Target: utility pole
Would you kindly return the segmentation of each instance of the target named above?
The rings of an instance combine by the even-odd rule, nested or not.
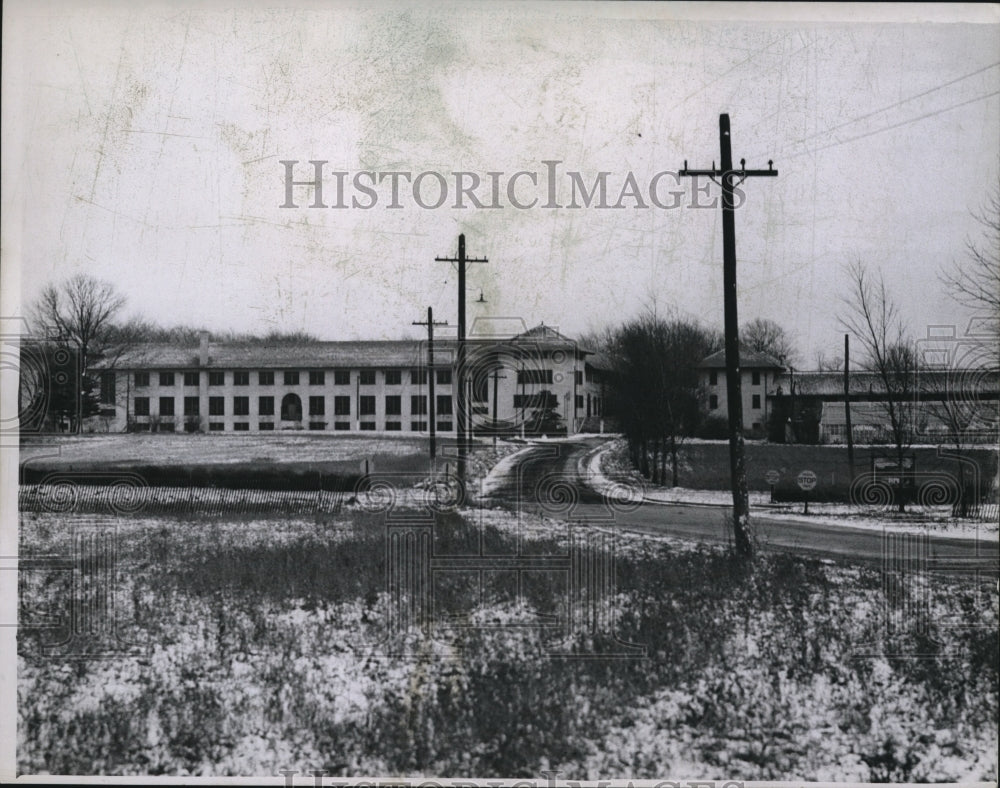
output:
[[[441,262],[458,263],[458,337],[454,387],[456,396],[456,434],[458,447],[457,474],[460,481],[465,482],[465,460],[467,451],[466,434],[466,394],[463,382],[464,374],[466,318],[466,264],[471,263],[488,263],[488,258],[470,258],[466,257],[465,235],[460,233],[458,241],[458,254],[456,258],[436,257],[435,261]]]
[[[849,382],[849,367],[850,363],[849,348],[849,334],[844,334],[844,367],[843,382],[844,388],[845,422],[850,480],[850,483],[853,484],[855,473],[855,463],[850,403]]]
[[[506,376],[501,376],[500,371],[501,367],[495,367],[493,371],[493,396],[492,411],[493,433],[493,444],[495,449],[497,445],[498,406],[498,379],[506,379]]]
[[[432,466],[436,455],[436,421],[435,398],[435,378],[433,349],[434,337],[433,329],[435,325],[447,325],[447,321],[439,322],[434,322],[432,308],[428,307],[426,321],[412,321],[413,325],[427,326],[428,332],[428,349],[427,360],[429,395],[430,402],[429,407],[430,414],[429,421],[429,449]]]
[[[717,183],[716,178],[721,178],[722,196],[724,302],[724,324],[731,479],[735,540],[737,551],[743,556],[752,556],[754,548],[749,512],[743,431],[741,371],[739,358],[734,203],[734,188],[748,177],[764,176],[772,177],[778,174],[770,160],[768,170],[745,170],[745,159],[740,160],[741,168],[733,170],[729,114],[721,114],[719,119],[721,160],[721,169],[715,169],[714,161],[711,170],[689,170],[686,162],[679,176],[706,176]]]

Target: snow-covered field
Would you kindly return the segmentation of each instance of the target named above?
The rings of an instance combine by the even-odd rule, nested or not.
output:
[[[144,647],[137,656],[80,661],[72,649],[89,647],[86,629],[63,656],[41,653],[41,644],[61,641],[60,632],[24,628],[18,643],[17,757],[19,772],[126,775],[274,775],[282,768],[324,769],[331,778],[370,774],[461,777],[559,772],[560,779],[720,779],[859,781],[996,781],[997,772],[996,598],[991,589],[944,578],[897,577],[895,587],[926,601],[926,618],[908,616],[877,570],[785,556],[759,556],[751,573],[723,549],[618,534],[607,588],[567,586],[572,526],[523,513],[477,508],[440,516],[434,527],[435,553],[483,561],[470,546],[488,544],[495,555],[546,557],[553,569],[528,572],[520,582],[499,572],[477,592],[461,571],[435,574],[426,622],[398,616],[423,604],[387,574],[389,530],[384,516],[353,507],[327,518],[108,518],[117,533],[116,634]],[[21,514],[20,555],[61,555],[71,550],[77,528],[95,528],[94,518],[60,514]],[[22,610],[39,612],[69,598],[66,572],[30,572],[21,585]],[[630,658],[607,658],[622,642],[640,650]],[[553,629],[539,623],[553,617],[567,623]],[[553,648],[584,659],[549,657]]]
[[[374,436],[313,432],[279,433],[270,434],[152,434],[72,435],[34,439],[21,443],[20,461],[44,458],[47,464],[100,463],[173,464],[258,462],[276,463],[289,462],[334,462],[366,459],[380,454],[397,455],[427,453],[427,439],[403,434],[379,434]]]

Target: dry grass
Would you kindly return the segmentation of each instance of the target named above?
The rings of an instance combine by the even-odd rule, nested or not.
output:
[[[412,659],[379,659],[386,636],[384,523],[379,515],[355,511],[320,519],[118,518],[121,616],[131,633],[145,633],[148,656],[89,662],[40,657],[39,644],[56,633],[23,632],[18,645],[18,771],[81,774],[276,774],[279,769],[326,769],[332,775],[399,774],[536,776],[548,767],[571,779],[677,777],[818,780],[996,780],[997,666],[997,602],[994,587],[930,577],[905,580],[893,588],[903,600],[926,591],[930,618],[910,620],[891,638],[881,623],[887,599],[879,573],[784,556],[763,557],[749,570],[723,550],[681,549],[667,542],[634,539],[618,551],[617,636],[646,647],[645,660],[551,659],[545,655],[551,639],[536,628],[504,626],[566,603],[557,583],[536,583],[523,606],[496,597],[470,603],[460,580],[445,578],[437,593],[466,611],[468,629],[442,629],[434,641],[409,635]],[[79,517],[25,514],[21,524],[21,555],[65,551]],[[475,512],[440,516],[436,552],[463,553],[478,540]],[[22,603],[32,610],[63,598],[65,573],[31,573],[22,588]],[[492,509],[481,525],[485,542],[495,551],[515,549],[512,518]],[[542,520],[522,530],[533,554],[559,550]],[[601,633],[560,643],[587,656],[608,645]],[[858,653],[925,654],[921,659],[855,658]]]

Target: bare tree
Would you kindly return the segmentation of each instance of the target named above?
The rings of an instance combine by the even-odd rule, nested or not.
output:
[[[957,498],[953,506],[953,516],[966,517],[972,512],[978,490],[975,485],[976,478],[973,474],[971,490],[966,481],[966,465],[976,465],[966,456],[965,451],[970,444],[985,440],[995,445],[997,438],[996,424],[994,420],[995,409],[986,408],[979,402],[975,392],[964,390],[969,382],[965,374],[967,370],[954,368],[947,364],[927,365],[925,360],[920,371],[921,406],[923,413],[938,421],[945,433],[939,436],[952,447],[957,471]]]
[[[1000,337],[1000,184],[999,182],[983,208],[975,217],[983,229],[983,237],[976,240],[970,239],[966,240],[966,253],[963,261],[954,261],[939,277],[955,300],[971,308],[984,313],[991,326],[993,337]]]
[[[824,372],[833,372],[842,371],[844,366],[844,361],[843,357],[838,355],[828,356],[824,350],[821,349],[816,351],[815,360],[815,367],[817,371]]]
[[[112,284],[86,274],[78,274],[57,285],[47,285],[31,309],[29,315],[33,330],[47,339],[74,348],[78,365],[78,397],[89,385],[86,372],[93,359],[108,352],[115,318],[124,306],[125,299]],[[74,429],[79,430],[81,426],[78,420]]]
[[[740,332],[740,338],[741,344],[755,351],[765,353],[788,362],[798,362],[798,353],[790,336],[786,330],[773,320],[762,318],[755,318],[743,326]]]
[[[904,467],[904,454],[911,444],[914,428],[914,396],[917,361],[915,345],[908,339],[898,308],[889,295],[882,276],[873,277],[861,261],[856,261],[847,267],[851,285],[849,294],[843,299],[848,312],[841,319],[841,324],[859,340],[864,351],[866,367],[877,374],[883,390],[881,401],[895,449],[900,478],[900,493],[897,501],[900,513],[905,511],[905,497],[903,493]]]

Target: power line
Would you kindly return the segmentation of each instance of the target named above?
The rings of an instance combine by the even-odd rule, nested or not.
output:
[[[856,117],[793,141],[788,145],[793,146],[802,144],[817,137],[826,136],[838,130],[870,118],[950,86],[996,67],[1000,66],[999,61],[959,77],[900,100],[892,104]],[[790,158],[795,158],[803,154],[798,153],[790,155]],[[993,94],[988,94],[979,98],[987,98]],[[782,148],[779,152],[784,152],[787,148]],[[816,150],[822,150],[825,148],[817,148]],[[759,157],[759,153],[753,157]]]
[[[1000,66],[1000,62],[997,62],[919,93],[908,97],[882,108],[854,118],[822,131],[816,132],[801,139],[793,141],[791,144],[795,145],[803,143],[818,136],[822,136],[900,106],[916,99],[920,98],[996,67]]]
[[[795,159],[807,154],[814,154],[827,149],[863,139],[880,133],[907,125],[983,100],[1000,95],[1000,90],[989,93],[930,112],[849,138],[830,143],[826,145],[789,155],[788,159]]]

